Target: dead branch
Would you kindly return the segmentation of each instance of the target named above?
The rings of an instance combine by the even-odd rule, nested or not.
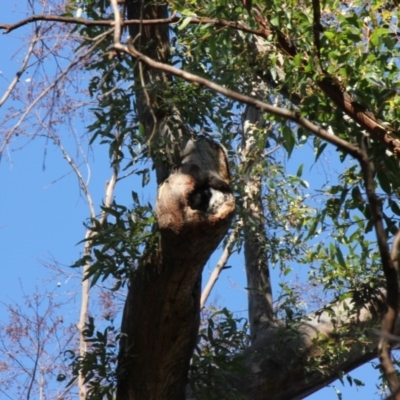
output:
[[[51,84],[37,97],[26,108],[19,119],[10,131],[6,135],[2,144],[0,147],[0,161],[5,149],[9,143],[11,139],[21,124],[29,114],[38,102],[43,98],[57,86],[59,82],[67,76],[70,71],[89,55],[97,48],[107,35],[113,31],[110,30],[98,36],[98,40],[86,51],[81,50],[78,57],[67,66],[61,73],[55,81]]]
[[[221,256],[212,273],[201,295],[200,305],[200,309],[203,309],[208,298],[223,269],[224,269],[228,260],[230,256],[233,252],[233,246],[240,230],[242,225],[242,221],[239,221],[234,229],[230,234],[225,247]]]
[[[27,67],[30,58],[33,52],[35,45],[36,44],[39,37],[39,27],[35,32],[34,37],[31,39],[29,47],[24,59],[22,63],[20,68],[15,75],[15,76],[8,87],[3,96],[0,100],[0,107],[4,106],[3,105],[9,97],[15,87],[19,81],[20,78],[25,71]]]

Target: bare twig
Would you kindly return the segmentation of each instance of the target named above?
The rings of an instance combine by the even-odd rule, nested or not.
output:
[[[233,251],[232,249],[238,234],[242,225],[242,221],[239,221],[234,229],[230,234],[226,245],[221,256],[212,273],[202,293],[201,298],[200,305],[200,309],[203,309],[208,298],[214,286],[218,279],[220,274],[225,267],[228,260]]]
[[[99,39],[86,51],[81,50],[80,52],[81,54],[64,69],[55,81],[46,88],[42,93],[27,106],[25,110],[19,119],[10,131],[6,135],[2,144],[0,148],[0,162],[4,151],[12,137],[25,119],[29,114],[38,102],[43,98],[52,90],[56,87],[61,80],[65,78],[70,71],[84,59],[93,52],[94,49],[104,40],[105,36],[112,32],[111,30],[106,33],[99,35]]]
[[[19,81],[20,78],[27,68],[28,62],[33,52],[36,43],[39,37],[39,27],[35,30],[35,34],[33,38],[31,39],[29,47],[26,55],[22,63],[20,68],[17,72],[15,76],[8,87],[3,96],[0,100],[0,108],[5,103],[8,98]]]
[[[60,149],[64,158],[68,163],[77,177],[80,187],[84,194],[88,205],[91,217],[93,220],[96,216],[94,204],[90,193],[88,188],[88,184],[85,181],[78,167],[75,162],[70,155],[66,150],[57,136],[50,134],[52,139]]]

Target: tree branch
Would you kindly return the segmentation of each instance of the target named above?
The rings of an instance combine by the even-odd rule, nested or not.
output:
[[[380,141],[393,153],[400,158],[400,140],[395,132],[389,127],[381,123],[367,108],[356,101],[349,93],[342,89],[339,83],[332,77],[321,71],[322,75],[316,82],[319,88],[344,112],[353,120],[360,125],[374,137]],[[266,39],[272,35],[276,38],[276,47],[283,53],[291,58],[295,57],[299,53],[293,42],[281,32],[271,26],[267,18],[258,10],[252,14],[263,32],[261,36]],[[318,7],[314,12],[314,22],[318,21]],[[314,9],[315,9],[317,0],[313,0]]]
[[[376,196],[373,190],[371,193],[371,184],[366,184],[370,181],[367,175],[369,170],[366,163],[370,163],[365,157],[365,152],[360,150],[359,148],[333,135],[304,118],[297,112],[293,112],[269,105],[256,99],[236,92],[226,88],[206,79],[176,68],[166,64],[155,61],[136,50],[130,40],[127,47],[120,45],[115,46],[117,50],[123,51],[128,53],[152,67],[182,78],[192,83],[196,83],[235,100],[246,104],[251,105],[257,109],[288,119],[309,130],[317,136],[338,147],[342,150],[350,154],[360,162],[365,175],[365,179],[370,206],[375,219],[375,228],[377,233],[379,246],[381,254],[384,273],[386,278],[388,292],[387,297],[388,310],[383,319],[382,324],[382,329],[390,334],[393,330],[393,326],[397,313],[398,292],[397,273],[391,261],[388,249],[385,249],[384,240],[384,232],[381,219],[377,210],[379,210]],[[391,351],[385,345],[380,352],[384,357]]]
[[[122,20],[117,0],[110,0],[114,15],[114,27],[115,25],[114,32],[114,43],[120,43],[121,33]]]
[[[367,154],[366,149],[363,150],[363,158],[359,160],[363,174],[370,210],[376,233],[381,258],[382,266],[386,281],[386,301],[387,309],[383,315],[381,328],[382,334],[380,337],[378,345],[378,355],[392,394],[396,400],[400,400],[400,385],[396,371],[391,360],[391,344],[387,336],[393,333],[394,328],[399,309],[399,287],[397,265],[396,261],[398,257],[393,258],[393,255],[398,249],[399,234],[396,235],[391,256],[387,241],[387,236],[383,227],[382,214],[378,199],[375,192],[374,171],[374,167]]]
[[[200,305],[200,309],[203,309],[208,298],[214,286],[218,279],[220,274],[224,268],[229,258],[233,251],[232,250],[235,241],[243,223],[242,221],[238,221],[237,225],[230,234],[225,247],[222,254],[211,275],[208,282],[203,290],[201,296]]]
[[[38,97],[32,101],[22,114],[22,115],[13,127],[13,128],[8,131],[0,147],[0,162],[5,149],[9,143],[12,137],[15,133],[21,124],[27,116],[32,110],[39,101],[43,98],[52,90],[57,87],[59,81],[66,77],[68,73],[84,59],[93,52],[96,47],[99,46],[104,37],[112,31],[109,31],[100,35],[95,42],[88,50],[84,51],[81,49],[78,54],[78,57],[67,66],[61,73],[56,80],[43,90]]]
[[[324,309],[311,313],[298,322],[295,329],[289,329],[286,325],[271,327],[247,350],[240,356],[245,359],[244,365],[245,374],[232,377],[231,383],[244,398],[255,400],[263,400],[267,397],[276,400],[285,400],[302,399],[321,389],[332,382],[340,376],[369,361],[376,357],[376,345],[373,337],[368,337],[368,331],[379,323],[379,317],[380,311],[384,305],[384,291],[377,290],[372,296],[370,302],[361,304],[352,299],[329,304]],[[329,356],[325,357],[327,345],[330,350]],[[347,349],[345,361],[343,357],[343,348]],[[335,349],[338,345],[337,355]]]
[[[348,153],[357,159],[363,156],[359,148],[340,138],[331,134],[326,130],[301,116],[300,112],[295,112],[270,105],[254,98],[234,91],[226,88],[209,80],[199,76],[179,69],[167,64],[156,61],[138,51],[133,45],[130,39],[127,46],[120,44],[114,46],[116,50],[129,54],[142,61],[151,67],[179,77],[185,80],[205,87],[213,91],[221,94],[239,102],[250,105],[257,109],[283,118],[294,122],[342,150]]]
[[[72,17],[65,17],[54,15],[33,15],[14,24],[0,24],[0,30],[4,30],[3,34],[6,34],[25,25],[38,21],[44,21],[61,22],[67,24],[72,24],[90,26],[115,26],[115,20],[97,20],[95,21],[82,18]],[[192,17],[190,21],[191,24],[211,24],[220,27],[225,27],[234,29],[253,34],[263,36],[263,31],[261,30],[253,29],[243,24],[236,22],[221,19],[203,18]],[[175,11],[170,17],[166,18],[144,19],[130,19],[121,21],[121,26],[142,25],[159,25],[175,23],[179,23],[182,19],[181,17],[177,17]]]
[[[29,60],[33,52],[36,43],[39,37],[40,26],[36,28],[34,37],[31,39],[29,47],[26,55],[22,63],[20,68],[15,75],[15,76],[8,87],[3,96],[0,100],[0,108],[1,108],[12,92],[15,87],[19,81],[20,78],[25,71]]]
[[[144,128],[146,140],[155,135],[157,140],[152,141],[152,156],[159,185],[156,206],[158,241],[145,251],[142,259],[131,277],[121,325],[121,335],[118,365],[117,400],[147,399],[151,400],[168,399],[179,400],[184,399],[190,360],[197,341],[200,316],[201,274],[205,264],[228,230],[234,211],[234,198],[229,187],[230,174],[226,155],[221,146],[205,137],[192,138],[176,106],[163,100],[165,90],[169,88],[172,77],[163,71],[153,69],[144,63],[142,73],[139,69],[139,63],[135,63],[134,72],[138,90],[135,94],[135,103],[138,119]],[[136,39],[137,46],[151,58],[166,63],[170,60],[169,29],[167,25],[143,25],[130,25],[130,36]],[[158,3],[148,0],[126,0],[128,18],[144,20],[164,18],[168,15],[167,2]],[[141,91],[141,77],[146,86],[146,92]],[[125,47],[117,43],[113,48],[119,51]]]

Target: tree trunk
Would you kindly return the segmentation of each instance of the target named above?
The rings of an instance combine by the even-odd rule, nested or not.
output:
[[[144,126],[157,170],[157,177],[159,184],[156,208],[159,236],[159,243],[145,252],[148,256],[142,260],[130,283],[122,321],[118,375],[117,400],[169,400],[184,399],[190,360],[197,341],[200,311],[201,275],[203,267],[228,230],[235,208],[234,198],[229,187],[230,178],[228,162],[224,148],[206,137],[190,139],[182,123],[180,113],[173,107],[165,108],[157,102],[161,92],[169,82],[169,78],[155,71],[137,68],[135,72],[143,90],[138,92],[136,106],[139,120]],[[165,62],[168,57],[168,27],[163,25],[144,26],[139,37],[144,51],[154,59]],[[167,14],[166,6],[155,6],[149,1],[130,1],[128,5],[128,18],[165,18]],[[161,159],[154,143],[161,143],[166,148],[167,158]],[[133,28],[130,35],[135,38],[139,29]]]
[[[261,195],[262,189],[261,177],[256,168],[264,156],[258,147],[256,137],[252,131],[263,127],[262,115],[255,108],[248,106],[244,114],[244,120],[242,136],[242,163],[244,170],[243,178],[244,186],[243,213],[245,217],[244,232],[244,250],[247,281],[250,332],[252,341],[256,340],[263,330],[275,324],[273,309],[272,291],[266,251],[267,241],[264,212]]]
[[[120,381],[119,379],[117,399],[183,399],[185,390],[190,359],[196,343],[199,325],[201,272],[206,262],[228,230],[233,214],[235,206],[234,198],[229,189],[229,171],[223,149],[208,139],[202,138],[187,143],[180,168],[169,176],[159,188],[156,209],[160,238],[158,246],[152,249],[148,259],[143,261],[134,274],[129,290],[124,312],[122,326],[121,352],[119,363]]]

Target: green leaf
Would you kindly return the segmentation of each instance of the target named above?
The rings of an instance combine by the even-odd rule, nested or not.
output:
[[[339,246],[336,245],[335,247],[336,251],[336,256],[340,265],[344,268],[346,268],[346,263],[341,250]]]
[[[377,46],[382,36],[387,35],[391,33],[389,29],[385,28],[377,28],[372,34],[370,38],[370,42],[375,46]]]
[[[300,178],[301,177],[303,172],[303,168],[304,164],[301,164],[298,169],[296,175],[296,176]]]
[[[181,30],[185,29],[190,23],[192,19],[192,16],[187,16],[189,17],[184,18],[181,24],[179,25],[178,29]]]
[[[287,151],[289,156],[290,156],[294,148],[296,141],[295,135],[294,134],[292,130],[289,126],[285,125],[282,129],[282,133],[284,141],[283,140],[283,145],[286,150]]]

